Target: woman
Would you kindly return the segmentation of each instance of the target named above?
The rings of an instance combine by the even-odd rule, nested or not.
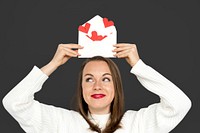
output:
[[[74,49],[82,49],[81,45],[73,44],[60,44],[52,60],[46,65],[40,69],[35,66],[31,72],[16,86],[7,94],[3,100],[4,107],[19,123],[22,128],[28,133],[86,133],[93,132],[110,133],[114,132],[119,133],[166,133],[171,131],[185,116],[191,107],[191,102],[187,96],[176,86],[152,68],[144,63],[139,57],[136,46],[135,44],[118,44],[114,45],[115,49],[114,50],[116,58],[125,58],[128,63],[132,68],[131,73],[135,74],[140,83],[148,90],[160,96],[160,103],[153,104],[146,108],[143,108],[138,111],[129,110],[124,113],[123,110],[123,90],[119,70],[112,60],[97,56],[85,61],[81,69],[78,84],[77,98],[78,106],[78,112],[64,109],[48,105],[42,104],[34,100],[34,93],[40,90],[43,84],[52,73],[60,66],[67,62],[70,58],[79,56],[78,50],[71,50]]]

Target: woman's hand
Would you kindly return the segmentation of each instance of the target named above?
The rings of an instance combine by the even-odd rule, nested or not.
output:
[[[78,49],[82,49],[83,47],[77,44],[59,44],[56,52],[52,60],[50,61],[54,64],[56,64],[54,65],[58,67],[60,66],[67,62],[71,57],[76,57],[81,55],[78,53]],[[77,50],[72,50],[75,49]]]
[[[76,57],[81,55],[78,53],[78,49],[82,49],[83,47],[77,44],[59,44],[56,52],[53,58],[48,64],[41,68],[42,71],[49,76],[53,71],[54,71],[60,66],[67,62],[71,57]]]
[[[119,58],[125,58],[126,60],[130,65],[132,67],[135,65],[140,58],[138,54],[137,48],[135,44],[119,43],[121,44],[115,44],[114,47],[117,47],[112,51],[117,53],[113,56],[115,56]]]

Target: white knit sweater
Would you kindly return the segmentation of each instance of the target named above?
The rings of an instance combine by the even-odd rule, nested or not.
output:
[[[5,108],[18,122],[25,132],[30,133],[90,133],[89,126],[82,116],[77,112],[70,110],[68,110],[53,106],[40,103],[34,99],[34,93],[38,92],[42,87],[43,83],[48,79],[48,76],[43,73],[38,67],[34,66],[31,72],[18,84],[5,96],[3,100],[3,104]],[[167,133],[171,131],[184,117],[187,113],[191,107],[191,102],[189,98],[176,86],[152,68],[148,66],[140,59],[135,66],[131,69],[131,73],[135,74],[140,83],[148,90],[154,93],[160,97],[160,102],[151,105],[146,108],[143,108],[138,111],[130,110],[126,111],[121,121],[122,128],[114,132],[117,133]],[[104,115],[91,115],[95,120],[100,126],[100,127],[104,128],[107,121],[109,117],[109,113]]]

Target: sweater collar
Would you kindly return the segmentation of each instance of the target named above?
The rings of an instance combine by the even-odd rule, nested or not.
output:
[[[90,114],[88,111],[88,117],[90,121],[94,123],[94,124],[99,126],[99,128],[104,129],[106,125],[108,120],[109,120],[110,116],[110,113],[106,114]]]

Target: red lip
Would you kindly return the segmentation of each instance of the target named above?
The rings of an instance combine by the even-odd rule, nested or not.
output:
[[[105,95],[103,94],[94,94],[90,96],[94,98],[96,99],[99,99],[105,97]]]

